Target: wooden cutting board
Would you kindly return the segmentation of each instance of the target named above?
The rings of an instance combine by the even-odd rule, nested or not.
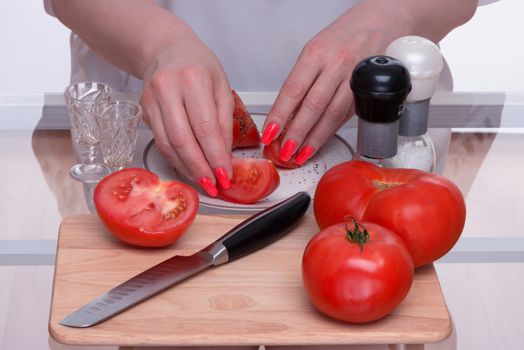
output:
[[[437,342],[448,337],[451,331],[451,322],[433,265],[418,269],[410,293],[391,315],[379,321],[363,325],[353,325],[334,320],[318,312],[311,304],[302,286],[301,273],[301,258],[307,242],[319,230],[312,216],[306,216],[297,227],[282,239],[263,249],[236,261],[206,270],[197,275],[98,325],[88,328],[78,329],[62,326],[58,322],[71,312],[103,293],[142,271],[176,254],[188,255],[206,246],[243,220],[246,216],[198,216],[189,231],[171,247],[160,249],[141,249],[124,244],[112,237],[95,216],[84,215],[66,218],[61,225],[58,243],[49,329],[51,336],[59,342],[69,344],[139,346],[210,345],[254,345],[400,344]]]

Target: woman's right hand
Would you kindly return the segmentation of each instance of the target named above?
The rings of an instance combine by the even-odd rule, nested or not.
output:
[[[109,62],[144,81],[144,88],[140,103],[144,109],[144,119],[152,130],[158,147],[182,175],[201,185],[211,197],[216,195],[217,179],[221,186],[227,188],[232,171],[231,160],[233,96],[225,73],[215,54],[203,43],[183,20],[149,0],[120,1],[116,0],[51,0],[56,17],[83,39],[90,48]],[[115,19],[115,13],[123,14],[125,25]]]
[[[144,119],[153,132],[156,144],[160,150],[180,173],[201,186],[211,196],[216,196],[218,183],[223,188],[229,188],[232,173],[231,158],[233,98],[229,83],[223,68],[215,54],[189,29],[183,33],[178,34],[174,44],[168,45],[158,52],[144,74],[144,87],[140,102],[144,110]]]

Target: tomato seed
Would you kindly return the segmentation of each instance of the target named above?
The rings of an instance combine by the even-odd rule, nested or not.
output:
[[[165,221],[170,220],[176,218],[183,212],[187,209],[187,204],[185,200],[186,199],[179,199],[177,205],[173,209],[166,213],[162,213],[162,221]]]

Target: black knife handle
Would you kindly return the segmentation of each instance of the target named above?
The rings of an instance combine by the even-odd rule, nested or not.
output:
[[[210,246],[223,245],[227,251],[228,258],[227,263],[249,254],[266,246],[280,238],[296,225],[301,217],[305,214],[311,201],[311,197],[305,192],[300,192],[286,200],[262,211],[239,224]]]

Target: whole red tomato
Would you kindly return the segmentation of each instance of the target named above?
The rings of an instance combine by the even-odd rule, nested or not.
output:
[[[313,237],[306,247],[302,262],[302,275],[305,289],[315,307],[324,313],[337,319],[353,323],[362,323],[377,320],[389,314],[404,299],[412,285],[414,270],[413,261],[402,240],[389,230],[373,223],[363,222],[359,223],[342,223],[328,227]]]
[[[336,223],[343,222],[346,216],[351,216],[357,219],[376,223],[389,229],[403,239],[412,255],[416,267],[429,263],[443,256],[453,247],[462,232],[465,221],[466,211],[464,199],[459,189],[450,181],[442,176],[413,169],[392,169],[382,168],[370,163],[361,161],[351,161],[335,166],[325,173],[318,184],[314,198],[314,214],[320,228],[324,228]]]
[[[114,173],[104,178],[97,186],[94,193],[94,203],[98,214],[101,220],[112,234],[123,241],[133,245],[149,247],[158,247],[165,246],[174,242],[187,230],[194,220],[198,209],[199,203],[197,192],[186,184],[176,181],[161,181],[156,174],[141,168],[129,168]]]
[[[233,172],[231,180],[231,188],[227,190],[220,188],[218,193],[218,197],[229,202],[247,204],[254,203],[270,195],[279,185],[280,181],[280,177],[274,164],[270,161],[265,159],[247,158],[233,158],[232,161]]]

